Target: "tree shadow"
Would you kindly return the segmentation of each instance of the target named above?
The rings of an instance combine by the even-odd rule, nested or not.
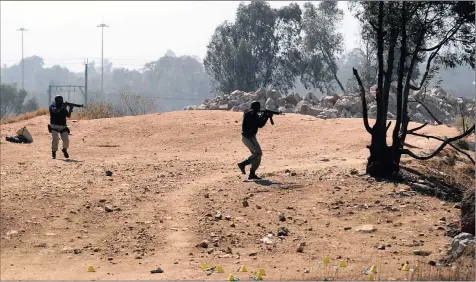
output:
[[[411,187],[413,191],[429,196],[434,196],[438,198],[446,201],[455,202],[461,202],[463,195],[464,187],[463,187],[457,183],[446,183],[443,179],[439,179],[435,176],[424,173],[412,168],[405,166],[401,166],[402,178],[403,182]],[[412,183],[416,183],[421,179],[425,185],[412,185]]]

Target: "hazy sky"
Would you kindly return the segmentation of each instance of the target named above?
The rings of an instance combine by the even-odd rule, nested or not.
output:
[[[239,1],[88,1],[1,1],[1,46],[0,60],[2,66],[17,63],[21,60],[21,32],[16,30],[23,26],[29,30],[24,32],[24,57],[35,55],[45,58],[45,66],[60,65],[65,66],[74,71],[81,71],[83,59],[95,60],[100,66],[101,50],[101,28],[95,27],[103,21],[111,27],[104,29],[104,57],[113,61],[113,67],[140,68],[147,62],[161,58],[169,48],[177,55],[191,55],[203,58],[206,52],[206,47],[216,27],[225,20],[234,21]],[[346,50],[350,50],[358,45],[358,23],[349,13],[346,2],[339,2],[339,6],[344,9],[345,15],[340,31],[345,35]],[[305,1],[270,1],[271,7],[280,7],[293,2],[297,2],[302,6]]]

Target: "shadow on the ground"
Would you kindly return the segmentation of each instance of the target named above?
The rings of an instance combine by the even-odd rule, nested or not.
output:
[[[280,189],[291,189],[302,188],[303,186],[299,184],[291,183],[283,183],[275,181],[262,179],[260,180],[256,180],[252,181],[259,185],[266,186],[274,186]]]
[[[72,159],[60,159],[65,162],[76,163],[82,162],[84,161]]]

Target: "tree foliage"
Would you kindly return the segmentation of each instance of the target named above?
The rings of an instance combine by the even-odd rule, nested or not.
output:
[[[237,89],[248,91],[255,90],[260,87],[272,86],[281,91],[285,92],[294,86],[295,79],[300,73],[300,54],[299,49],[301,37],[301,11],[299,5],[291,4],[280,9],[272,9],[267,2],[259,1],[253,1],[248,5],[241,3],[237,10],[235,23],[225,22],[217,27],[207,47],[207,52],[204,62],[205,69],[212,79],[212,87],[215,92],[230,92]]]
[[[337,83],[342,92],[346,92],[344,86],[338,78],[338,57],[343,51],[343,35],[337,32],[338,26],[342,21],[344,13],[337,6],[339,2],[333,1],[321,1],[317,7],[310,2],[304,3],[303,30],[305,34],[302,51],[303,53],[303,64],[302,80],[305,86],[311,86],[315,88],[326,88],[328,92],[334,91],[334,87],[330,82]]]
[[[16,85],[12,84],[3,84],[3,82],[0,86],[0,118],[5,118],[12,114],[21,114],[24,108],[23,104],[27,93],[24,89],[18,90]]]

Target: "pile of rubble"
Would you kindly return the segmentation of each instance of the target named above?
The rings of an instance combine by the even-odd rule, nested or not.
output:
[[[362,117],[362,104],[359,93],[355,93],[346,95],[336,95],[319,98],[310,93],[303,97],[298,94],[292,94],[285,96],[275,90],[268,90],[261,88],[255,92],[247,92],[236,90],[229,94],[223,94],[211,99],[204,100],[201,105],[186,107],[185,110],[218,110],[243,111],[250,108],[252,101],[256,100],[260,102],[263,107],[272,110],[276,110],[286,113],[295,113],[314,116],[320,118],[358,118]],[[423,102],[426,106],[438,120],[445,124],[450,124],[454,122],[455,118],[459,116],[459,104],[462,104],[471,117],[474,113],[475,101],[467,98],[455,98],[441,88],[434,88],[424,92],[423,90],[410,94],[409,101],[413,101],[415,98]],[[434,120],[425,108],[417,102],[410,102],[408,110],[411,121],[426,123],[434,124]],[[375,86],[365,93],[369,118],[375,118],[377,110],[377,104],[375,100]],[[396,118],[396,94],[391,92],[389,99],[389,106],[388,119],[392,120]]]

